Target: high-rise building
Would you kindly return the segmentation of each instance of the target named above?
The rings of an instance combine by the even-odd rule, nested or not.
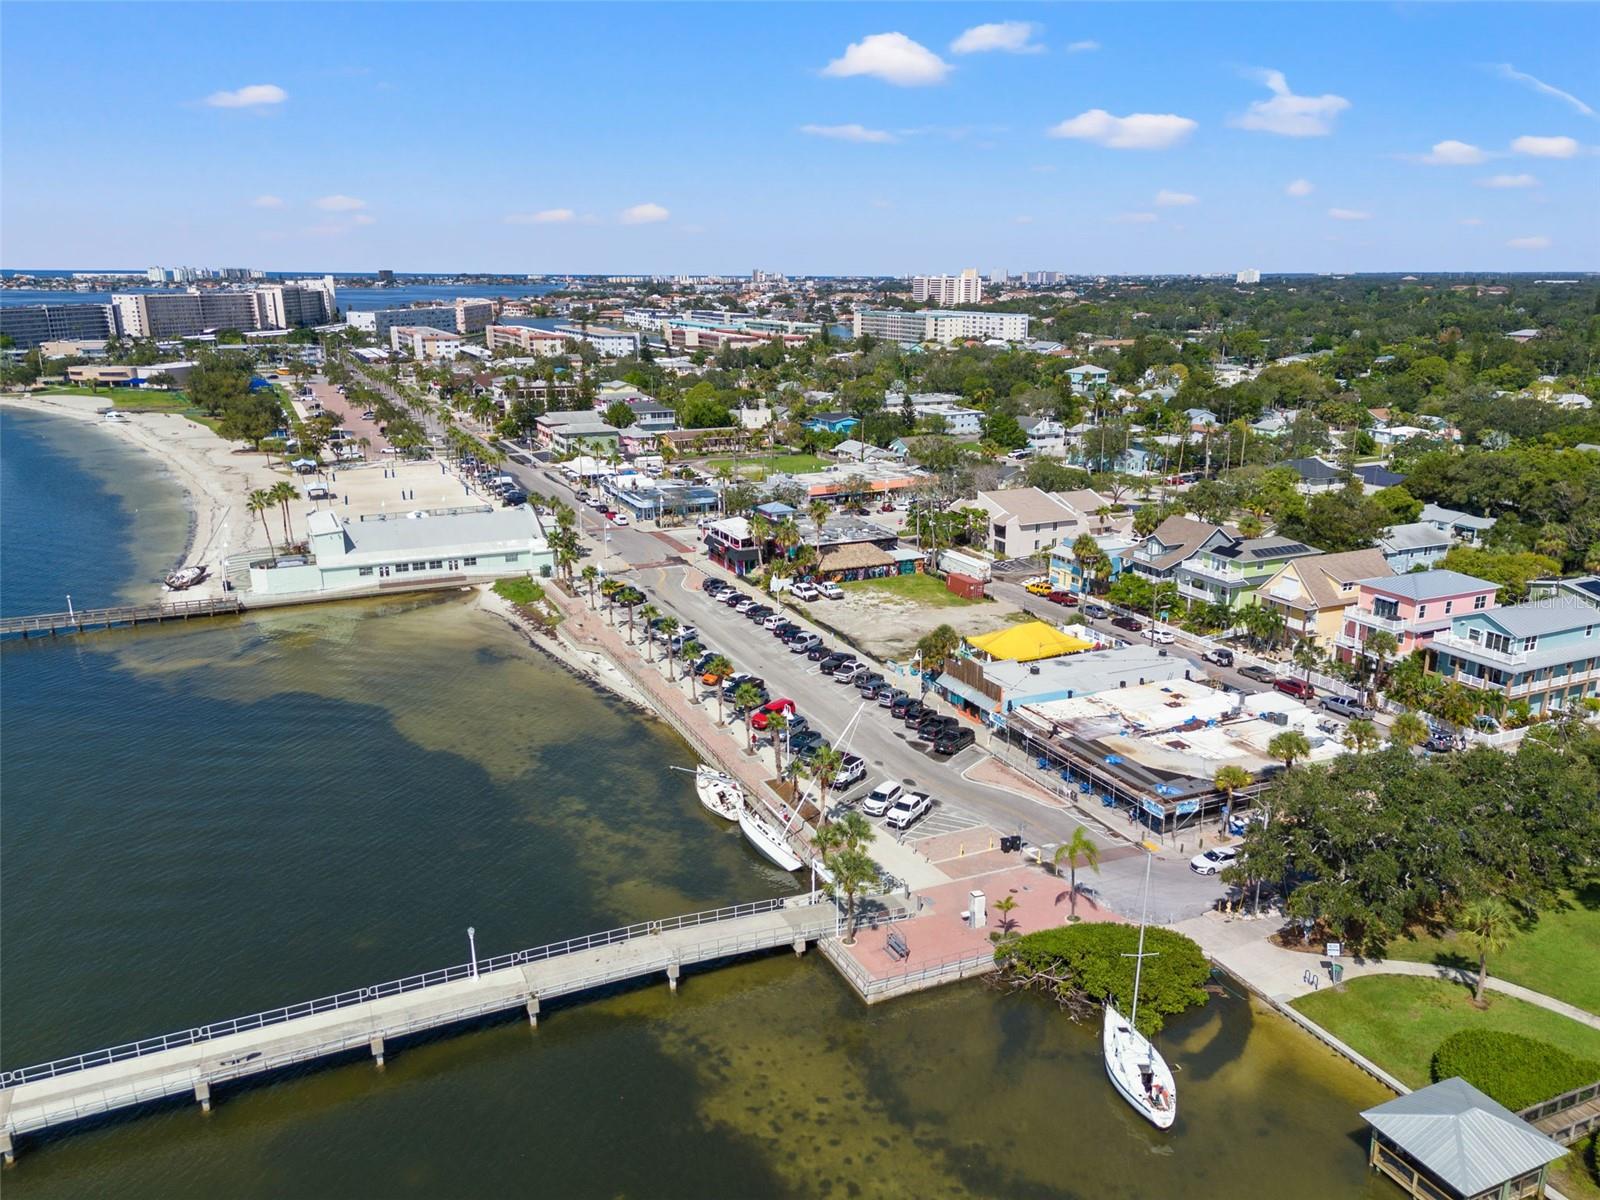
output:
[[[378,272],[378,281],[380,285],[391,285],[394,281],[394,274],[393,270],[387,269],[380,269]]]
[[[1239,271],[1236,275],[1236,284],[1259,284],[1261,277],[1261,272],[1257,269],[1246,269]]]
[[[475,333],[484,329],[494,320],[496,307],[493,301],[487,299],[462,297],[457,299],[454,304],[456,320],[455,328],[458,333],[465,334]]]
[[[0,307],[0,332],[11,338],[16,349],[28,350],[47,341],[64,340],[103,340],[109,337],[113,328],[112,310],[109,305],[74,303]]]
[[[330,323],[337,307],[332,276],[319,279],[286,282],[248,290],[226,291],[191,291],[180,293],[128,293],[113,295],[111,308],[118,334],[136,338],[189,337],[216,330],[239,330],[286,329]]]
[[[912,297],[914,302],[931,302],[943,305],[954,305],[978,303],[982,301],[983,281],[976,268],[964,269],[958,276],[915,276],[912,281]]]
[[[146,273],[147,280],[152,283],[161,284],[165,282],[167,278],[167,274],[164,268],[155,266],[148,269]]]

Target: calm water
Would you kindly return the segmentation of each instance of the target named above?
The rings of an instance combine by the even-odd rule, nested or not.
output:
[[[272,615],[242,622],[6,646],[0,790],[5,830],[0,946],[5,1066],[17,1065],[463,960],[468,923],[490,954],[596,928],[795,888],[698,807],[684,777],[664,767],[691,761],[677,740],[547,663],[512,631],[456,596]],[[1110,1094],[1093,1035],[1035,999],[1002,998],[973,983],[866,1009],[815,953],[771,957],[689,976],[675,997],[660,983],[547,1008],[536,1031],[517,1019],[392,1049],[383,1073],[361,1058],[220,1092],[209,1117],[187,1103],[24,1144],[4,1187],[14,1197],[472,1196],[529,1190],[561,1197],[672,1196],[1383,1197],[1352,1134],[1380,1090],[1279,1020],[1224,997],[1168,1032],[1186,1106],[1175,1134],[1156,1136]],[[58,555],[21,519],[0,524],[6,605],[61,592],[68,570],[140,571],[127,546],[141,528],[184,528],[173,498],[84,495],[77,471],[102,451],[5,418],[5,507],[38,492],[29,520],[50,522]]]

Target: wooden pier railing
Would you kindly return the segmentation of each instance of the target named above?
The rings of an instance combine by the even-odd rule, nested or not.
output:
[[[0,637],[15,636],[30,637],[35,634],[54,635],[98,629],[225,615],[235,615],[245,611],[245,606],[237,594],[220,597],[88,609],[0,618]]]

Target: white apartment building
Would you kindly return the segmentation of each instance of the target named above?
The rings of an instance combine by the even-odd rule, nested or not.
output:
[[[959,275],[915,276],[912,280],[912,299],[918,303],[931,302],[949,306],[980,303],[982,299],[983,281],[977,269],[970,268],[962,271]]]
[[[1242,284],[1246,285],[1255,284],[1259,284],[1262,275],[1258,269],[1246,269],[1239,271],[1236,275],[1236,284]]]
[[[429,326],[409,326],[397,325],[390,328],[390,344],[393,351],[406,353],[417,359],[453,358],[462,348],[465,343],[465,336],[452,330],[443,330]]]
[[[396,325],[421,326],[453,332],[457,330],[456,308],[451,304],[415,308],[395,308],[349,312],[346,319],[352,327],[371,333],[381,342],[389,342],[390,332]]]
[[[490,351],[505,347],[513,347],[525,353],[542,357],[555,357],[568,355],[569,336],[548,330],[520,325],[490,324],[485,329],[485,344]]]
[[[630,329],[619,329],[597,326],[558,326],[554,332],[568,339],[585,342],[591,345],[602,355],[614,357],[624,357],[638,352],[643,337],[638,331]]]
[[[1004,312],[933,310],[915,311],[857,309],[854,315],[854,337],[868,336],[905,343],[937,342],[947,344],[966,339],[996,339],[1018,342],[1028,339],[1029,314]]]
[[[495,303],[487,299],[462,297],[455,300],[454,306],[456,321],[455,329],[458,333],[467,334],[475,333],[484,330],[495,318]]]

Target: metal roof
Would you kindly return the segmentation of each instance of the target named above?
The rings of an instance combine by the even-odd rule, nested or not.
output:
[[[1531,637],[1600,624],[1600,617],[1593,606],[1574,597],[1559,596],[1512,606],[1483,610],[1479,613],[1471,614],[1484,616],[1514,637]]]
[[[1360,580],[1363,585],[1371,585],[1374,590],[1419,601],[1448,597],[1495,589],[1497,584],[1448,569],[1438,569],[1422,572]]]
[[[1565,1156],[1566,1150],[1461,1078],[1452,1078],[1421,1089],[1363,1112],[1362,1117],[1376,1130],[1461,1195],[1477,1195]]]

